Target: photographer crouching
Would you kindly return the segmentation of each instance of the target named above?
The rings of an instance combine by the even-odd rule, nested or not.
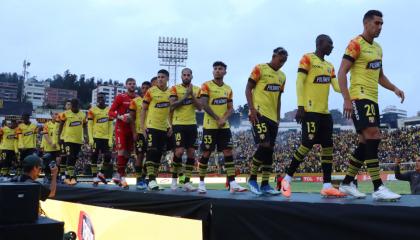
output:
[[[51,180],[49,188],[37,181],[36,181],[39,177],[42,170],[43,164],[42,159],[35,155],[30,155],[24,158],[22,165],[23,167],[23,174],[16,179],[17,182],[26,182],[38,184],[40,185],[40,193],[39,200],[45,201],[48,198],[52,198],[56,195],[57,178],[58,168],[54,163],[50,164]]]

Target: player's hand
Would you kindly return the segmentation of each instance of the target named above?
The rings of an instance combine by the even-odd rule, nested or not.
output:
[[[193,86],[191,83],[187,89],[186,94],[187,96],[192,95],[193,91]]]
[[[301,123],[302,123],[305,113],[304,107],[302,106],[298,106],[298,109],[296,113],[295,118],[296,122],[300,124]]]
[[[144,139],[147,139],[147,129],[145,129],[142,131],[142,135],[144,136]]]
[[[395,94],[399,97],[400,97],[401,101],[401,103],[403,103],[405,99],[405,95],[403,91],[398,88],[397,87],[394,91]]]
[[[52,148],[56,149],[57,147],[57,146],[54,142],[52,145]]]
[[[396,158],[395,160],[395,164],[398,165],[400,165],[401,161],[399,158]]]
[[[249,111],[249,121],[254,125],[258,123],[259,122],[258,119],[259,114],[257,110],[254,108],[250,108]]]
[[[226,120],[223,116],[221,119],[220,117],[217,121],[217,124],[219,128],[220,128],[224,127],[226,123]]]
[[[346,100],[344,100],[343,110],[343,114],[346,119],[351,119],[352,115],[352,103],[350,99]]]

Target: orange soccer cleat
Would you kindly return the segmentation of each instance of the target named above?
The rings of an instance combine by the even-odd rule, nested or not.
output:
[[[320,192],[323,197],[338,197],[338,198],[342,197],[346,197],[347,195],[344,193],[333,187],[329,187],[331,188],[326,188],[321,190],[321,192]]]

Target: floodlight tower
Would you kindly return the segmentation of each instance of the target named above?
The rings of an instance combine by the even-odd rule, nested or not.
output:
[[[176,84],[177,74],[177,67],[186,67],[186,61],[188,57],[188,38],[164,37],[159,37],[158,44],[158,57],[160,66],[167,66],[170,73],[170,77],[172,80],[174,85]]]

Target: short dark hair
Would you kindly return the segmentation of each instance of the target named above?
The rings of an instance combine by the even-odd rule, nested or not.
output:
[[[147,81],[145,81],[140,85],[144,86],[142,85],[146,85],[150,87],[151,86],[151,82]]]
[[[162,69],[158,71],[158,74],[163,74],[167,76],[168,78],[169,76],[169,72],[166,70],[164,69]]]
[[[373,16],[382,17],[383,17],[382,11],[381,13],[379,10],[370,10],[366,12],[363,18],[363,22],[367,20],[371,20],[375,17]]]
[[[131,78],[127,78],[125,82],[126,85],[128,82],[132,82],[132,81],[136,82],[136,80],[135,79],[130,77]]]
[[[184,71],[189,71],[192,75],[192,70],[189,68],[184,68],[181,70],[181,74],[183,74]]]
[[[150,83],[152,83],[157,80],[157,79],[156,75],[155,77],[151,78]]]
[[[221,66],[225,68],[226,70],[227,68],[227,66],[224,62],[220,61],[215,61],[213,64],[213,68],[217,66]]]
[[[285,48],[281,47],[278,47],[273,50],[273,55],[281,55],[288,56],[288,53]]]
[[[316,41],[316,46],[317,46],[323,41],[327,39],[332,39],[327,35],[325,34],[321,34],[317,36]]]
[[[71,98],[71,106],[74,107],[79,107],[79,100],[77,98],[73,98],[72,100]]]

